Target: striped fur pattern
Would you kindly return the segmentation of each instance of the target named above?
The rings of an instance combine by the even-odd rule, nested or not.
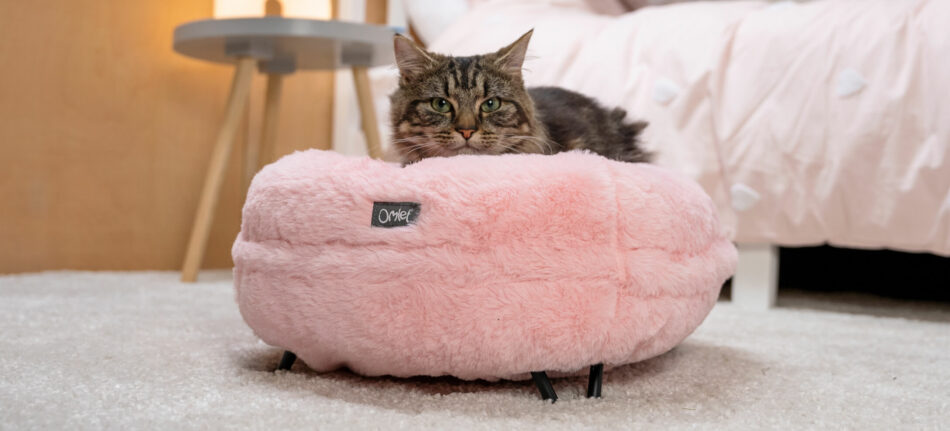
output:
[[[616,160],[636,162],[649,161],[649,155],[638,146],[638,135],[647,123],[629,123],[624,120],[626,114],[622,109],[606,110],[592,99],[574,92],[554,87],[525,88],[521,71],[531,33],[530,31],[515,42],[493,53],[466,57],[453,57],[425,51],[407,38],[397,35],[394,42],[396,58],[400,72],[399,87],[391,96],[392,149],[404,165],[429,157],[445,157],[463,154],[537,153],[548,154],[577,149],[586,149]]]

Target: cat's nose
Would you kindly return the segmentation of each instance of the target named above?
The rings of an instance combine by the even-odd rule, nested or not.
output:
[[[463,137],[464,139],[468,140],[477,129],[460,128],[456,128],[456,131],[460,133]]]

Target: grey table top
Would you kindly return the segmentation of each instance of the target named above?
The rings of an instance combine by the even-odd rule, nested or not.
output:
[[[260,60],[262,69],[271,69],[276,72],[291,72],[296,69],[331,69],[346,66],[379,66],[393,63],[393,30],[388,27],[348,22],[276,17],[212,19],[189,22],[178,26],[174,31],[174,50],[186,56],[219,63],[233,63],[237,57],[252,57]]]

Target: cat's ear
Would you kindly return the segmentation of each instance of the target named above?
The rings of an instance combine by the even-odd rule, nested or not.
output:
[[[495,61],[497,65],[508,73],[514,75],[521,76],[521,72],[527,49],[530,39],[533,33],[533,28],[519,38],[519,39],[495,53],[496,58]]]
[[[408,38],[397,33],[394,37],[394,47],[395,59],[401,76],[410,78],[424,71],[428,65],[434,62],[434,59],[425,51]]]

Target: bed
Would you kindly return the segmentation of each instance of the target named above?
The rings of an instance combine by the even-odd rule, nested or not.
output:
[[[650,123],[645,134],[646,145],[657,154],[656,163],[695,178],[714,199],[723,222],[740,248],[739,270],[732,284],[734,301],[764,309],[774,302],[777,267],[776,246],[833,245],[858,248],[886,248],[950,256],[950,44],[950,3],[943,0],[771,2],[751,1],[693,2],[641,8],[629,13],[603,14],[581,0],[475,1],[428,44],[432,51],[461,55],[491,52],[534,27],[525,74],[528,86],[557,85],[591,95],[606,104],[619,106]],[[376,72],[380,118],[386,118],[386,95],[395,87],[395,70]]]

